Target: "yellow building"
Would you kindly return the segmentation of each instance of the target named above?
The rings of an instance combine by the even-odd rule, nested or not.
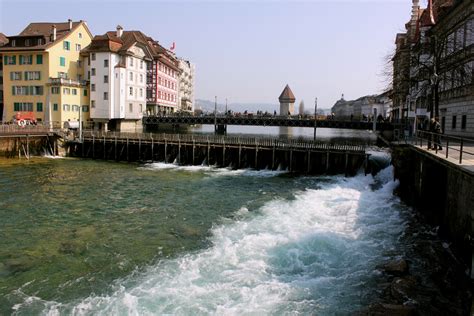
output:
[[[82,107],[82,119],[85,121],[89,120],[89,92],[80,54],[81,49],[89,45],[92,39],[92,35],[84,21],[74,22],[70,21],[63,23],[31,23],[18,35],[8,37],[9,41],[7,45],[0,47],[0,53],[3,59],[3,75],[4,101],[3,122],[11,121],[14,115],[19,112],[33,112],[38,121],[47,123],[52,122],[57,126],[63,127],[66,121],[79,121],[80,110]]]

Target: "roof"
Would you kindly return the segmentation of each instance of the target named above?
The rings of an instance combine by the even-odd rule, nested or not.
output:
[[[423,27],[427,27],[432,26],[436,23],[435,22],[433,11],[432,0],[428,0],[428,5],[426,10],[424,10],[420,18],[420,26]]]
[[[160,60],[176,70],[179,70],[177,63],[177,59],[169,55],[165,49],[154,40],[140,31],[123,31],[122,36],[118,38],[116,31],[109,31],[102,35],[95,36],[90,45],[83,49],[81,53],[100,52],[108,51],[118,53],[125,53],[131,47],[136,44],[147,50],[148,57]]]
[[[1,51],[17,51],[40,50],[45,50],[57,42],[63,39],[81,25],[85,27],[87,32],[91,34],[83,20],[76,22],[72,22],[72,28],[69,30],[69,22],[61,22],[57,23],[49,22],[40,22],[30,23],[22,32],[17,35],[8,37],[10,43],[0,48]],[[24,39],[34,39],[29,43],[33,44],[28,46],[21,45]],[[56,26],[56,39],[54,42],[52,37],[53,33],[53,27]],[[12,39],[16,42],[14,47],[11,46]],[[40,38],[41,42],[37,42]]]
[[[287,84],[280,96],[279,99],[280,102],[284,101],[288,101],[292,103],[295,102],[296,99],[288,84]]]
[[[7,36],[6,36],[2,33],[0,31],[0,46],[2,46],[7,43],[8,43],[8,39]]]

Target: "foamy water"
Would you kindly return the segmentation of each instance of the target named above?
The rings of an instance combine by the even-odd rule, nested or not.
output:
[[[394,248],[398,237],[404,229],[403,221],[399,214],[399,201],[391,194],[398,183],[392,181],[392,168],[387,168],[374,177],[360,175],[353,178],[334,177],[321,189],[309,188],[294,194],[293,199],[278,199],[267,202],[255,212],[250,212],[243,206],[236,209],[234,218],[212,228],[209,248],[170,259],[164,259],[140,273],[118,280],[111,288],[109,296],[91,296],[69,304],[43,301],[39,298],[29,297],[15,308],[19,314],[32,303],[44,305],[43,314],[52,315],[68,314],[81,315],[159,315],[163,314],[184,315],[229,315],[320,314],[351,314],[364,304],[376,277],[375,266],[383,260],[384,253]],[[217,173],[222,172],[229,174],[232,170],[218,171],[208,167],[196,167],[201,172]],[[162,165],[154,165],[145,167],[162,169]],[[194,167],[188,170],[174,165],[184,171],[196,171]],[[252,171],[244,170],[242,174],[252,175]]]

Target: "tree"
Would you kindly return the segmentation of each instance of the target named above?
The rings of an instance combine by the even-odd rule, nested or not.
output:
[[[302,100],[299,105],[299,113],[300,115],[304,115],[305,108],[304,103],[304,101]]]

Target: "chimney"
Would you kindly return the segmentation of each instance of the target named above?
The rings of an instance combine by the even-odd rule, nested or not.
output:
[[[52,40],[53,42],[56,41],[57,35],[57,30],[56,25],[53,24],[52,27]]]
[[[123,32],[123,28],[119,25],[117,25],[116,30],[116,36],[120,38],[122,36]]]
[[[72,20],[70,19],[68,19],[69,26],[69,30],[72,30]]]

